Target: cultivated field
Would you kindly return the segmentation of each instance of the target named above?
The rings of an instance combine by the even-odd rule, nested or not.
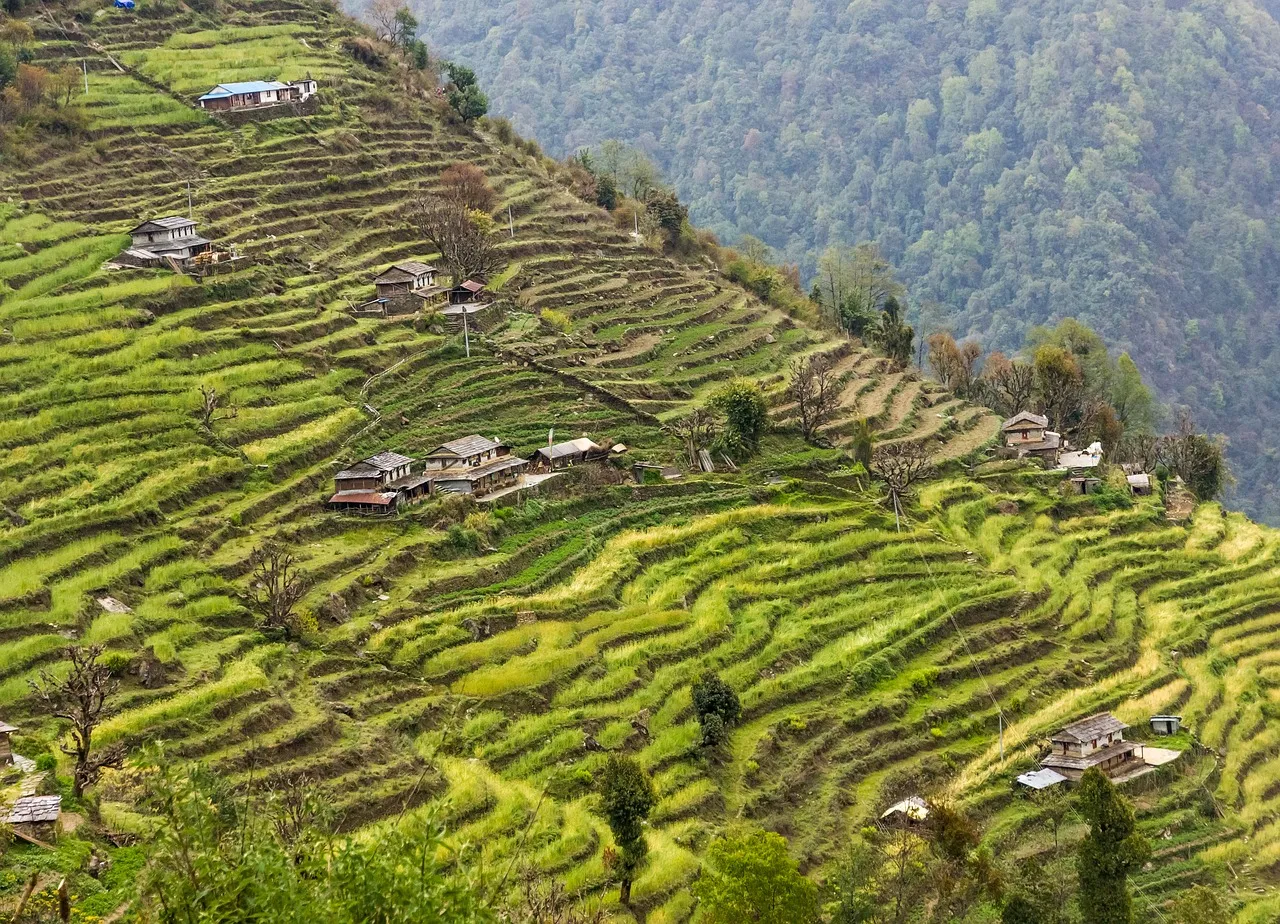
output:
[[[329,790],[346,828],[377,822],[402,810],[443,812],[458,838],[485,844],[495,860],[519,854],[586,895],[602,894],[607,829],[587,798],[603,749],[628,749],[654,773],[662,799],[651,830],[651,860],[634,893],[649,921],[685,920],[699,851],[719,824],[744,816],[786,833],[807,869],[820,871],[847,836],[899,792],[949,793],[976,806],[998,842],[1044,847],[1034,807],[1011,793],[1010,778],[1029,765],[1037,737],[1066,718],[1109,707],[1138,726],[1151,711],[1180,711],[1207,746],[1142,798],[1143,822],[1161,853],[1138,883],[1149,903],[1231,864],[1259,922],[1280,912],[1268,870],[1280,849],[1272,649],[1280,626],[1276,536],[1208,506],[1186,527],[1167,524],[1156,501],[1104,513],[1025,472],[930,484],[901,534],[865,485],[810,472],[831,454],[806,454],[780,439],[757,470],[642,488],[603,485],[446,525],[438,505],[384,523],[333,517],[322,508],[336,466],[385,447],[412,454],[471,431],[501,437],[527,453],[556,433],[624,440],[638,458],[674,462],[680,450],[661,428],[736,373],[762,381],[785,422],[787,364],[808,351],[832,352],[843,383],[837,440],[868,416],[882,439],[931,437],[941,459],[965,455],[994,435],[995,417],[753,299],[714,274],[660,257],[554,184],[538,161],[447,120],[341,50],[354,27],[322,3],[238,0],[221,15],[102,12],[80,24],[55,4],[39,25],[38,61],[88,60],[92,142],[35,164],[0,167],[0,534],[0,714],[32,731],[18,749],[43,750],[51,729],[29,710],[27,683],[73,637],[131,656],[148,650],[167,668],[165,685],[147,690],[131,679],[103,740],[158,740],[237,779],[301,773]],[[352,318],[348,304],[369,297],[371,275],[396,258],[433,258],[400,219],[401,206],[458,160],[481,165],[515,218],[500,288],[510,322],[464,354],[458,337],[404,321]],[[253,267],[200,283],[164,272],[103,270],[141,218],[186,212],[189,183],[201,233],[251,255]],[[263,636],[243,604],[250,552],[271,538],[297,550],[321,637],[300,649]],[[218,82],[309,73],[322,80],[320,114],[230,129],[191,108],[188,100]],[[722,763],[698,754],[688,682],[713,667],[741,693],[746,714]],[[217,388],[238,412],[203,429],[196,415],[201,386]],[[573,320],[568,334],[537,322],[547,307]],[[1006,713],[1006,761],[996,759],[997,702]],[[133,612],[104,613],[94,599],[110,593]],[[796,477],[770,485],[766,466]],[[109,802],[108,823],[130,824]]]

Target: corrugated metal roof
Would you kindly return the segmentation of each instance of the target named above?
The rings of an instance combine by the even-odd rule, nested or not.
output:
[[[0,720],[0,734],[11,734],[19,731],[18,727],[12,726]]]
[[[28,796],[20,798],[11,809],[5,822],[10,825],[25,824],[49,823],[58,821],[61,809],[61,795],[48,795],[46,796]]]
[[[217,85],[210,91],[199,98],[200,100],[224,98],[235,95],[243,95],[283,89],[287,89],[289,85],[275,81],[260,81],[235,82]]]
[[[1042,790],[1066,781],[1066,777],[1049,768],[1043,768],[1039,770],[1023,773],[1017,777],[1017,782],[1022,785],[1035,790]]]
[[[474,294],[484,290],[486,286],[485,284],[476,280],[467,280],[458,287],[468,291]]]
[[[880,817],[884,819],[894,814],[900,813],[913,820],[923,820],[928,817],[929,811],[926,801],[918,796],[910,796],[888,808]]]
[[[558,459],[566,456],[591,452],[604,451],[603,448],[587,437],[577,439],[556,444],[550,447],[544,447],[537,450],[538,454],[549,459]]]

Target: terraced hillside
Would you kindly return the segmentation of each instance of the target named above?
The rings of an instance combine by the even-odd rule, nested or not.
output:
[[[104,644],[125,658],[150,650],[165,679],[149,689],[131,677],[103,740],[160,740],[234,778],[303,774],[328,790],[348,829],[409,809],[445,812],[457,837],[485,844],[496,860],[520,849],[585,895],[602,892],[607,831],[587,796],[602,750],[626,748],[654,772],[660,791],[648,868],[633,893],[649,921],[685,920],[699,851],[719,824],[744,816],[786,833],[807,869],[820,873],[846,835],[904,789],[952,793],[979,808],[994,837],[1037,849],[1036,811],[1009,790],[1040,734],[1067,716],[1113,705],[1132,722],[1157,709],[1179,709],[1213,754],[1190,755],[1143,803],[1143,825],[1161,838],[1162,859],[1138,881],[1148,903],[1232,863],[1252,921],[1273,920],[1276,780],[1270,647],[1278,618],[1276,536],[1207,506],[1189,527],[1166,524],[1157,499],[1107,513],[1025,470],[932,483],[901,535],[867,486],[815,473],[838,462],[779,438],[756,469],[652,488],[577,482],[562,494],[465,517],[436,504],[399,519],[373,522],[330,516],[321,507],[335,464],[384,447],[415,453],[463,432],[496,434],[529,451],[552,429],[624,439],[639,458],[677,458],[660,426],[735,373],[764,382],[784,422],[786,364],[807,351],[830,351],[842,381],[838,438],[869,416],[883,438],[932,437],[942,458],[963,456],[993,434],[992,416],[755,301],[714,274],[663,259],[556,186],[539,162],[457,124],[343,52],[355,28],[323,4],[239,0],[213,20],[188,10],[137,17],[109,9],[82,23],[54,4],[38,18],[37,61],[88,60],[91,142],[33,165],[0,167],[0,500],[0,712],[30,729],[18,750],[42,751],[52,731],[26,701],[27,683],[70,638]],[[482,166],[515,218],[506,271],[497,280],[508,321],[465,355],[457,337],[411,322],[353,318],[347,304],[366,295],[371,272],[396,258],[432,258],[401,223],[400,206],[457,160]],[[242,247],[255,266],[202,284],[166,273],[103,270],[137,219],[185,210],[189,187],[203,234]],[[306,646],[261,634],[243,601],[252,550],[272,538],[297,551],[321,629]],[[320,114],[228,129],[185,103],[214,82],[309,73],[323,80]],[[740,691],[747,714],[722,764],[697,753],[688,681],[713,667]],[[238,412],[203,428],[196,413],[201,387],[216,388]],[[573,319],[567,335],[537,321],[546,307]],[[998,702],[1007,718],[1005,761],[994,753]],[[110,593],[133,611],[107,614],[94,599]],[[791,466],[798,480],[773,485],[765,470]],[[128,826],[122,806],[106,804],[108,822]],[[1223,815],[1201,811],[1208,791]]]

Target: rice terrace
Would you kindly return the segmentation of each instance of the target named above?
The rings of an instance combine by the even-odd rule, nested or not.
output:
[[[52,823],[11,817],[0,843],[0,920],[58,920],[58,883],[69,882],[70,921],[170,921],[139,893],[160,814],[147,780],[189,766],[218,780],[227,801],[300,787],[323,798],[329,835],[372,844],[393,830],[441,829],[439,851],[481,870],[498,904],[538,877],[605,921],[695,920],[708,851],[741,826],[780,834],[799,873],[823,889],[822,920],[832,920],[851,843],[917,835],[883,816],[909,796],[965,813],[1005,886],[951,919],[922,897],[915,915],[856,920],[997,920],[1026,868],[1069,869],[1089,826],[1056,787],[1035,793],[1016,781],[1040,766],[1052,735],[1076,720],[1110,712],[1135,740],[1180,756],[1122,785],[1151,853],[1128,877],[1136,920],[1167,920],[1194,885],[1209,886],[1242,922],[1280,921],[1280,535],[1167,478],[1105,464],[1080,474],[1010,452],[1001,413],[969,391],[924,375],[915,352],[835,327],[791,283],[778,295],[732,267],[760,268],[692,231],[664,198],[626,195],[611,213],[576,188],[587,167],[554,162],[496,118],[470,119],[438,86],[466,95],[463,76],[413,66],[411,56],[321,0],[137,0],[136,6],[82,0],[12,6],[0,42],[44,88],[6,99],[0,196],[0,759],[0,806],[60,795]],[[110,697],[92,735],[94,753],[119,758],[82,773],[49,693],[75,669],[67,647],[95,650]],[[620,845],[601,805],[601,781],[619,756],[634,759],[654,788],[628,901],[619,902]],[[429,243],[432,202],[448,201],[461,164],[483,176],[482,271]],[[463,463],[422,466],[475,435],[476,469],[518,458],[495,491],[472,477],[464,494],[440,487]],[[692,685],[711,674],[734,692],[736,711],[710,741]],[[407,282],[412,312],[376,298],[372,279],[395,265],[442,282]],[[748,394],[769,418],[757,440],[725,440]],[[805,367],[823,370],[820,428],[795,380]],[[584,437],[571,466],[538,449]],[[216,101],[266,93],[279,98],[222,111]],[[348,473],[359,510],[335,509]],[[1175,734],[1156,736],[1152,716],[1177,716]],[[898,491],[889,464],[918,467]]]

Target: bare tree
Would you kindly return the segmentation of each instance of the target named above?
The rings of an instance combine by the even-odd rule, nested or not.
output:
[[[789,388],[790,396],[796,403],[800,417],[802,433],[806,440],[812,441],[819,430],[835,413],[839,396],[833,365],[826,354],[818,354],[791,361],[792,378]]]
[[[216,388],[201,385],[200,390],[202,398],[200,407],[198,412],[203,426],[207,429],[211,429],[214,421],[235,418],[238,414],[238,408],[233,405],[219,414],[219,410],[223,409],[224,396],[219,393]]]
[[[981,380],[986,386],[986,397],[991,403],[993,408],[1005,416],[1011,416],[1029,408],[1035,385],[1034,369],[1029,363],[1008,359],[1003,353],[995,352],[986,359]]]
[[[406,19],[402,12],[407,9],[401,0],[373,0],[367,8],[367,14],[374,26],[378,37],[398,47],[404,44],[406,37],[404,33],[406,26]]]
[[[77,798],[82,796],[86,787],[96,782],[102,769],[120,767],[126,752],[122,743],[94,752],[92,744],[94,732],[101,723],[108,699],[118,691],[119,684],[108,667],[98,661],[104,649],[100,644],[87,647],[71,646],[65,649],[64,657],[71,665],[65,678],[59,678],[47,671],[42,671],[38,681],[28,681],[34,696],[56,717],[71,722],[72,743],[62,745],[63,752],[75,759],[73,790]]]
[[[981,357],[981,346],[973,340],[958,344],[950,333],[940,332],[927,337],[929,362],[940,382],[960,397],[973,398],[976,389],[978,361]]]
[[[931,475],[934,469],[926,443],[916,440],[904,440],[876,446],[872,458],[871,471],[874,476],[885,482],[895,513],[895,519],[900,527],[901,499],[913,485]]]
[[[493,211],[497,203],[497,195],[488,183],[486,175],[480,168],[471,164],[459,162],[441,172],[440,181],[444,197],[463,204],[468,209],[488,214]]]
[[[296,567],[292,554],[276,545],[269,544],[254,551],[250,561],[253,566],[251,598],[254,608],[262,618],[264,627],[283,632],[288,636],[301,634],[302,624],[296,609],[306,591],[306,580]]]
[[[511,924],[603,924],[609,919],[602,908],[583,908],[558,880],[541,877],[532,867],[521,871],[519,896],[500,911],[499,920]]]
[[[418,231],[441,254],[441,260],[456,284],[474,277],[486,277],[499,269],[502,262],[497,250],[494,234],[463,202],[450,198],[421,195],[411,208],[411,221]]]
[[[698,408],[670,424],[668,429],[674,435],[681,439],[684,444],[690,466],[696,469],[698,465],[697,451],[701,448],[706,448],[714,440],[718,427],[716,416],[704,408]]]

